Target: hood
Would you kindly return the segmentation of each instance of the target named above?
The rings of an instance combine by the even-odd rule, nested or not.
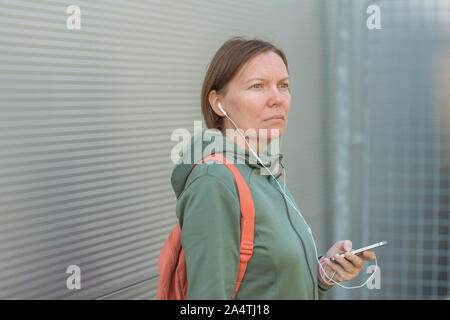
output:
[[[257,169],[260,175],[270,175],[264,167],[265,165],[275,175],[283,156],[278,150],[272,150],[274,145],[279,146],[279,140],[276,145],[272,140],[265,153],[259,153],[258,156],[263,162],[264,166],[259,163],[254,155],[250,151],[243,148],[227,136],[222,135],[220,131],[216,129],[209,129],[193,135],[183,146],[178,154],[178,158],[172,172],[171,179],[172,187],[178,199],[184,188],[187,178],[195,164],[202,159],[213,153],[219,153],[225,156],[236,164],[245,164]]]

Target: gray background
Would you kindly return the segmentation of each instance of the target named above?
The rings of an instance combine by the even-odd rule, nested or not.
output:
[[[174,129],[185,128],[192,132],[195,120],[201,120],[200,105],[201,84],[209,61],[222,43],[232,36],[260,37],[281,47],[288,55],[292,100],[287,131],[280,144],[287,164],[287,184],[313,231],[320,253],[324,253],[336,240],[351,239],[356,247],[387,239],[389,245],[376,251],[381,273],[381,289],[332,290],[327,299],[448,299],[449,275],[450,118],[449,69],[450,1],[330,1],[303,0],[293,1],[0,1],[0,299],[155,299],[158,278],[157,259],[164,240],[175,225],[175,197],[170,185],[171,149],[177,144],[169,138]],[[376,3],[381,9],[381,30],[368,30],[366,7]],[[68,30],[66,7],[77,4],[81,9],[81,30]],[[67,290],[68,265],[78,265],[81,269],[81,290]],[[361,284],[368,276],[363,270],[362,275],[347,285]]]

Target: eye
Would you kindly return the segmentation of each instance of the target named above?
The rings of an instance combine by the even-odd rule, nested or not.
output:
[[[257,86],[261,86],[261,84],[259,83],[255,83],[257,84],[253,84],[252,87],[252,88],[259,89],[259,87],[254,87]]]
[[[283,83],[281,84],[282,88],[289,88],[289,83]]]

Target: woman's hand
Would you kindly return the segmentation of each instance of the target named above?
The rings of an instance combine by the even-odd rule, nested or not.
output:
[[[349,240],[343,240],[338,242],[337,242],[329,249],[324,258],[322,265],[327,275],[326,277],[324,274],[325,282],[331,284],[335,283],[329,280],[333,275],[332,279],[337,282],[343,282],[348,281],[356,277],[363,268],[364,261],[369,260],[375,260],[375,254],[372,250],[367,250],[357,255],[351,254],[352,246],[352,242]],[[345,258],[343,258],[339,255],[345,252]],[[334,257],[335,261],[334,262],[329,260],[330,257]]]

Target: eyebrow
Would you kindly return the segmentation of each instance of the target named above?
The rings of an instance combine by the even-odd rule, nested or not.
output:
[[[265,81],[268,79],[260,78],[253,78],[249,80],[245,83],[247,83],[255,80],[261,80]],[[278,81],[290,80],[290,79],[289,75],[288,77],[283,78]]]

